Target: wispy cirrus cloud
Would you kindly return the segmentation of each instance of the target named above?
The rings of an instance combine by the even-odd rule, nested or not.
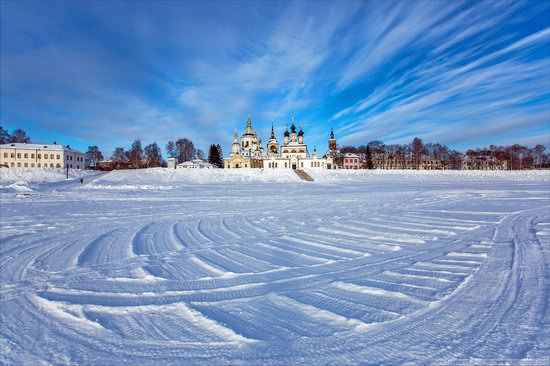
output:
[[[522,140],[546,143],[550,130],[550,25],[547,18],[550,4],[515,1],[484,2],[438,1],[301,2],[235,2],[211,3],[179,2],[87,2],[65,3],[1,2],[0,122],[9,128],[28,128],[36,141],[60,134],[84,148],[94,142],[109,153],[116,146],[129,146],[134,138],[163,145],[170,139],[186,135],[204,149],[212,142],[230,146],[233,128],[242,129],[249,112],[260,135],[267,138],[273,118],[279,134],[293,115],[306,126],[306,141],[323,149],[330,127],[334,127],[340,143],[363,144],[375,138],[389,143],[409,141],[413,136],[446,143],[459,149],[482,143],[503,143],[515,136]]]

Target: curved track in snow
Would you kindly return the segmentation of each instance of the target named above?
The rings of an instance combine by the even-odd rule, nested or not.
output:
[[[324,185],[258,183],[214,185],[194,185],[163,191],[106,191],[77,187],[60,192],[38,192],[26,199],[2,196],[2,228],[0,266],[1,360],[6,363],[107,364],[129,363],[154,364],[161,362],[273,364],[424,363],[430,360],[485,359],[548,359],[548,261],[550,230],[549,195],[546,183],[434,183],[383,182]]]

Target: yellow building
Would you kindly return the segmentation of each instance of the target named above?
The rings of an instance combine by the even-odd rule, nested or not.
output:
[[[234,140],[231,151],[230,158],[224,160],[224,166],[226,169],[239,168],[263,168],[263,162],[262,157],[263,153],[262,140],[258,139],[256,133],[252,128],[251,119],[249,114],[245,131],[245,132],[241,137],[241,143],[239,140],[238,132],[236,129],[234,135]]]

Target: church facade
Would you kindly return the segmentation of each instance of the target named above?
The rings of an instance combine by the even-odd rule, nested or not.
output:
[[[287,128],[283,136],[283,143],[280,145],[275,135],[273,124],[265,155],[262,145],[261,139],[258,139],[255,131],[253,132],[251,120],[249,115],[245,132],[241,137],[239,142],[238,130],[235,130],[234,141],[232,145],[230,157],[224,160],[224,165],[226,169],[238,168],[291,169],[336,169],[332,156],[331,151],[336,149],[336,142],[332,130],[329,142],[329,151],[323,156],[318,156],[315,146],[311,155],[304,141],[304,133],[302,124],[297,132],[293,117],[291,123],[290,130]]]

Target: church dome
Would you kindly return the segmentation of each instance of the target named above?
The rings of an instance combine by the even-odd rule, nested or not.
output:
[[[287,137],[289,136],[289,133],[288,129],[284,132],[284,136]]]

